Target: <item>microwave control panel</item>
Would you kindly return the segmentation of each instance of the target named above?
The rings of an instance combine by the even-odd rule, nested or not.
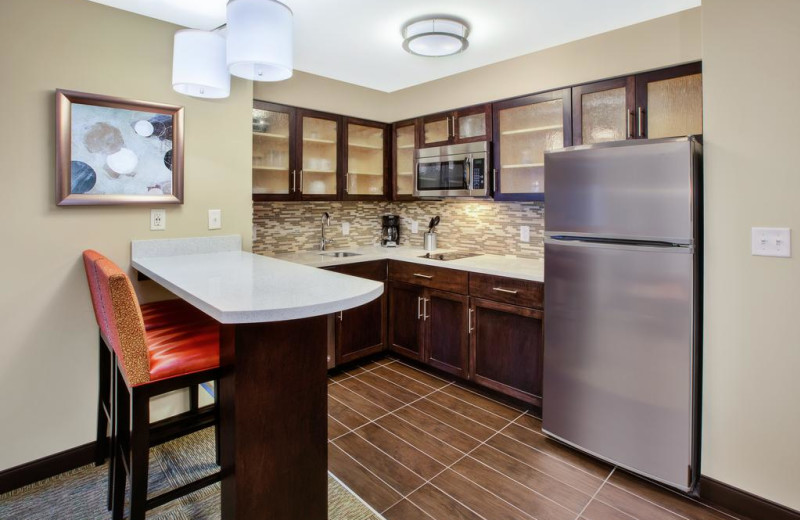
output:
[[[485,185],[485,159],[474,159],[472,166],[472,190],[480,190],[484,189]]]

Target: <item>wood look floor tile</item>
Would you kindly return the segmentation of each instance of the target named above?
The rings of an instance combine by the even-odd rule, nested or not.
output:
[[[350,378],[339,383],[339,386],[342,386],[386,410],[391,411],[401,407],[405,404],[401,401],[380,390],[369,385],[357,378]]]
[[[496,431],[492,429],[431,401],[427,397],[409,406],[422,411],[460,431],[480,441],[484,441]]]
[[[348,373],[343,372],[339,372],[329,376],[329,384],[333,383],[352,377],[352,375]]]
[[[543,434],[541,427],[541,419],[538,418],[526,413],[518,418],[513,422],[527,428],[535,431],[541,434]]]
[[[427,515],[415,505],[404,499],[393,506],[384,512],[383,515],[386,520],[417,520],[427,519],[431,518]]]
[[[610,484],[606,483],[595,497],[595,499],[612,506],[622,512],[641,520],[680,520],[681,517],[665,509],[642,498]]]
[[[371,372],[357,375],[356,379],[364,382],[376,388],[398,400],[406,404],[414,401],[420,398],[421,396],[381,377]]]
[[[357,463],[335,445],[328,444],[328,467],[331,472],[357,495],[378,511],[383,511],[402,498],[398,493]]]
[[[416,427],[439,439],[445,443],[463,452],[468,452],[477,446],[480,442],[442,422],[410,406],[398,410],[393,414]]]
[[[448,409],[470,418],[479,423],[496,431],[509,424],[510,420],[499,416],[485,410],[462,400],[442,392],[438,392],[427,397],[426,399]]]
[[[361,414],[350,408],[343,403],[330,396],[328,398],[328,414],[348,428],[353,429],[357,428],[370,421],[369,419]]]
[[[484,520],[483,518],[429,483],[422,487],[407,497],[407,499],[428,515],[437,520]]]
[[[420,396],[426,395],[434,391],[442,386],[433,386],[423,383],[416,379],[397,371],[391,369],[399,364],[397,363],[381,367],[373,371],[372,374],[376,375],[402,387]]]
[[[393,434],[401,438],[418,449],[443,465],[448,466],[463,456],[463,453],[442,440],[400,419],[393,414],[380,419],[376,423]]]
[[[450,385],[441,391],[468,402],[478,407],[507,419],[512,420],[516,419],[524,410],[518,409],[498,402],[482,396],[458,385]]]
[[[678,493],[648,482],[621,470],[617,469],[611,477],[608,483],[623,489],[638,496],[660,505],[690,520],[731,520],[731,516],[715,510]]]
[[[580,491],[589,496],[593,495],[603,485],[603,480],[549,455],[501,434],[489,439],[487,445],[502,452],[511,457],[522,462],[531,467],[543,472],[560,481]]]
[[[334,418],[329,415],[328,418],[328,438],[329,440],[340,436],[350,431],[350,429],[345,426]]]
[[[450,382],[423,372],[410,366],[399,362],[386,366],[385,368],[397,372],[434,388],[441,388],[449,384]]]
[[[389,357],[385,357],[375,360],[376,361],[374,362],[380,365],[386,365],[391,364],[396,362],[395,358]]]
[[[423,479],[402,465],[396,460],[354,433],[350,433],[334,441],[333,444],[344,451],[402,495],[408,494],[424,483]]]
[[[538,520],[573,520],[580,509],[576,511],[571,511],[561,505],[556,503],[547,497],[528,488],[497,471],[483,464],[471,457],[467,457],[453,465],[450,469],[473,482],[495,494]]]
[[[556,479],[521,462],[491,447],[484,445],[469,453],[471,457],[505,475],[525,486],[534,490],[573,512],[578,514],[589,502],[592,496],[581,492]]]
[[[638,520],[606,504],[597,500],[593,500],[582,514],[581,517],[584,520]]]
[[[431,481],[433,485],[474,512],[488,520],[531,520],[533,517],[523,512],[469,480],[451,470],[447,470]]]
[[[329,386],[328,390],[329,395],[370,420],[373,420],[389,412],[366,398],[361,396],[345,387],[339,384]]]
[[[511,424],[500,433],[515,439],[527,445],[554,456],[585,471],[599,478],[604,479],[610,474],[612,467],[589,456],[578,452],[545,436],[515,424]]]
[[[355,433],[380,449],[409,469],[426,480],[431,479],[446,467],[435,460],[387,430],[374,423],[370,423],[359,429]]]

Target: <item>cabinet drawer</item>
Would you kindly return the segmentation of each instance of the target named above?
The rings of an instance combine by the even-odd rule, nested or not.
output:
[[[378,281],[385,281],[387,278],[387,260],[379,260],[377,261],[372,261],[349,264],[327,267],[323,269],[367,279]]]
[[[468,280],[469,276],[468,272],[413,263],[394,261],[389,261],[389,275],[392,280],[398,281],[445,291],[453,292],[463,294],[467,294],[468,288]]]
[[[499,276],[476,273],[470,273],[469,292],[471,296],[526,307],[543,308],[543,299],[544,287],[543,283]]]

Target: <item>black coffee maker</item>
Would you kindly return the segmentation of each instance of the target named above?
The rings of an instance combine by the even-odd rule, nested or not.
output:
[[[395,247],[399,245],[399,241],[400,217],[397,215],[382,215],[382,222],[381,246],[386,247]]]

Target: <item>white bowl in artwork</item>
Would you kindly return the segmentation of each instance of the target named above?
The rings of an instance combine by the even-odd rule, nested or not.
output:
[[[149,137],[153,134],[154,130],[153,124],[146,120],[140,120],[135,123],[134,128],[135,132],[139,135],[143,137]]]
[[[308,192],[311,194],[321,194],[325,193],[325,182],[318,180],[312,181],[309,185]]]
[[[119,174],[129,174],[134,171],[138,163],[138,158],[134,152],[126,148],[122,148],[117,152],[108,156],[106,161],[109,168],[113,171]]]

